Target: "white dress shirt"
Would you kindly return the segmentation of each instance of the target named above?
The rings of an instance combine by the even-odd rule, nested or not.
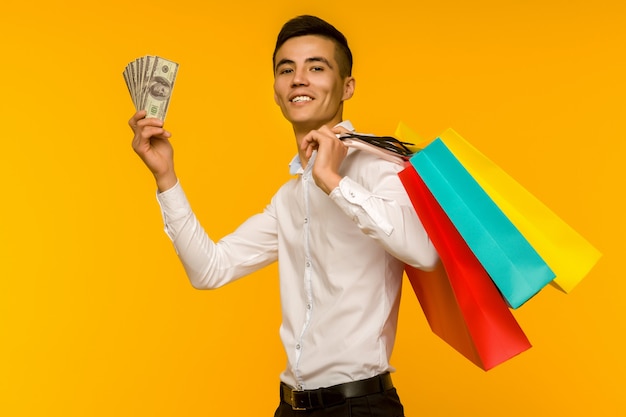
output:
[[[313,389],[367,378],[392,370],[389,361],[395,339],[404,263],[423,269],[432,269],[438,257],[397,175],[402,167],[364,151],[349,149],[340,171],[343,177],[339,186],[328,195],[316,186],[311,174],[315,153],[303,171],[296,156],[291,166],[297,177],[289,181],[280,188],[264,211],[251,217],[232,233],[215,243],[208,237],[191,209],[180,184],[158,195],[167,234],[171,239],[193,286],[202,289],[216,288],[249,274],[275,261],[279,264],[282,322],[280,334],[288,359],[287,367],[281,375],[282,381],[298,389]],[[341,125],[353,130],[348,121]]]

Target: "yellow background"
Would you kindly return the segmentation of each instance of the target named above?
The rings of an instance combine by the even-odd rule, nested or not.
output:
[[[325,0],[284,2],[114,1],[92,3],[70,0],[51,2],[5,2],[0,18],[1,67],[0,228],[0,416],[270,416],[278,402],[278,375],[286,361],[278,339],[279,311],[275,265],[215,292],[193,291],[162,229],[152,178],[130,148],[131,133],[126,122],[134,111],[121,74],[129,60],[154,53],[181,63],[166,125],[174,134],[178,173],[195,209],[212,237],[218,238],[264,207],[273,193],[288,177],[287,164],[295,150],[290,128],[273,102],[271,58],[275,36],[284,21],[301,13],[316,14],[331,21],[348,35],[355,57],[356,94],[344,113],[361,131],[390,134],[401,120],[429,139],[450,126],[488,155],[605,254],[591,273],[569,296],[549,287],[514,313],[535,347],[489,372],[480,370],[431,333],[408,284],[403,299],[398,340],[392,361],[398,370],[394,377],[409,416],[626,416],[624,344],[624,183],[626,91],[626,3],[620,0],[400,1]]]

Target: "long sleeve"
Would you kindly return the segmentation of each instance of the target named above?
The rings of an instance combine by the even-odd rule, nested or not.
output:
[[[184,267],[191,284],[196,288],[203,289],[217,288],[274,262],[277,258],[276,221],[271,204],[263,212],[251,217],[232,233],[215,243],[205,232],[191,208],[181,185],[177,183],[173,188],[157,195],[163,217],[165,231],[171,240]]]
[[[359,158],[369,158],[373,160],[367,165],[367,171],[351,172],[341,180],[340,185],[331,192],[330,197],[357,225],[364,233],[380,242],[387,251],[395,257],[412,266],[427,270],[434,267],[438,259],[438,255],[416,213],[397,174],[402,169],[399,165],[378,159],[371,155],[360,152]],[[352,161],[347,160],[347,165]]]

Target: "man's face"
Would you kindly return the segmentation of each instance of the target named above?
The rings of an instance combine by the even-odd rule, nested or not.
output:
[[[335,45],[333,41],[323,37],[311,35],[290,38],[278,49],[275,59],[276,65],[274,69],[274,92],[275,100],[286,119],[290,121],[296,130],[303,131],[317,129],[325,125],[333,126],[341,121],[342,102],[352,96],[354,89],[354,79],[351,77],[341,78],[339,67],[335,57]]]

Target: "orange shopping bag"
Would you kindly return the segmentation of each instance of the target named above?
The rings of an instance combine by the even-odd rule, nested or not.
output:
[[[407,266],[405,270],[431,328],[434,332],[455,349],[484,370],[488,370],[528,349],[531,345],[495,285],[412,166],[408,165],[399,176],[422,222],[441,258],[441,262],[435,270],[430,272],[423,271]]]

